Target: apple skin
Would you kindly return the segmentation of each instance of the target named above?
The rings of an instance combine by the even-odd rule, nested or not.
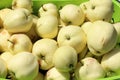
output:
[[[96,80],[102,78],[104,78],[106,74],[101,65],[97,60],[91,57],[88,57],[81,60],[81,62],[82,64],[79,63],[79,64],[76,69],[75,72],[75,74],[76,80]]]
[[[32,8],[33,4],[32,0],[13,0],[12,3],[12,9],[24,8],[30,11],[31,12],[32,12]]]
[[[58,20],[56,16],[50,15],[45,15],[47,16],[43,16],[38,19],[37,24],[36,31],[39,36],[39,37],[46,38],[55,38],[57,36],[58,30]]]
[[[90,30],[92,26],[92,22],[84,22],[81,26],[81,27],[86,34],[87,35],[89,30]]]
[[[5,61],[0,57],[0,78],[6,78],[7,74],[7,65]]]
[[[23,51],[31,52],[32,50],[32,45],[33,45],[30,39],[27,35],[23,34],[15,34],[11,35],[11,36],[8,40],[8,46],[9,50],[7,51],[9,51],[14,55],[18,53],[19,52],[25,52]]]
[[[7,73],[11,75],[9,76],[13,79],[22,80],[31,80],[35,79],[35,78],[38,74],[39,69],[39,65],[37,60],[32,53],[28,52],[21,52],[17,54],[12,57],[13,58],[9,60],[7,64],[8,70],[9,72]]]
[[[92,22],[99,20],[101,20],[105,21],[110,22],[111,18],[112,20],[113,10],[113,5],[112,0],[101,0],[101,2],[98,0],[90,0],[81,4],[80,5],[80,6],[85,14],[87,19],[88,20]]]
[[[53,63],[52,58],[53,60],[53,56],[55,52],[58,47],[57,42],[56,41],[52,39],[46,39],[48,38],[44,39],[41,39],[37,41],[33,44],[32,52],[33,54],[37,59],[39,63],[40,67],[40,69],[45,70],[47,70],[54,66]]]
[[[57,40],[59,46],[61,46],[68,45],[73,47],[77,52],[78,53],[83,52],[81,51],[85,48],[87,40],[86,39],[86,35],[84,31],[83,31],[81,27],[73,25],[69,25],[65,27],[62,27],[58,33]]]
[[[3,22],[5,18],[6,14],[7,14],[12,11],[12,10],[8,8],[4,8],[0,10],[0,28],[3,28]]]
[[[118,23],[114,23],[113,25],[117,32],[118,36],[117,44],[120,43],[120,22],[116,22]]]
[[[120,66],[119,61],[120,63],[120,57],[119,59],[120,55],[120,47],[118,47],[114,48],[114,49],[103,56],[101,62],[102,67],[103,67],[107,74],[107,76],[111,76],[118,75],[120,74]]]
[[[17,9],[13,10],[7,14],[3,22],[3,25],[6,30],[11,33],[14,33],[25,32],[29,31],[32,26],[33,22],[31,21],[33,20],[31,14],[30,16],[30,12],[26,9],[20,8],[21,9]]]
[[[48,15],[52,15],[57,17],[58,15],[58,10],[56,5],[52,3],[47,3],[45,4],[44,4],[40,7],[38,11],[39,11],[38,16],[39,14],[39,17]]]
[[[8,39],[10,38],[11,34],[5,29],[0,29],[0,52],[8,51]],[[3,43],[4,43],[4,44],[3,45]]]
[[[0,57],[7,63],[13,56],[11,52],[6,51],[6,52],[1,53]]]
[[[68,72],[62,72],[58,71],[54,66],[53,68],[49,69],[46,74],[45,76],[45,80],[70,80],[70,73]]]
[[[59,11],[61,20],[67,25],[71,24],[72,25],[80,25],[84,22],[85,18],[85,15],[80,7],[73,4],[70,4],[63,6],[63,8]]]
[[[77,62],[78,58],[77,57],[77,53],[75,49],[73,47],[69,46],[62,46],[58,48],[55,52],[53,56],[53,62],[56,69],[63,72],[71,72],[75,69]]]
[[[118,39],[117,33],[113,25],[112,24],[105,21],[99,21],[101,20],[93,22],[91,29],[88,31],[87,38],[87,44],[89,49],[91,53],[97,56],[101,56],[101,55],[105,54],[110,51],[114,48],[117,42],[117,37]]]

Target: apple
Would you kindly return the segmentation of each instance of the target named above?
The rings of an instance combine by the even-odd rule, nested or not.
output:
[[[39,63],[40,67],[40,69],[45,70],[47,70],[54,66],[53,63],[52,58],[53,60],[53,56],[55,52],[58,47],[57,42],[56,41],[52,39],[46,39],[48,38],[44,39],[41,39],[37,41],[33,44],[32,52],[33,54],[37,59]]]
[[[83,52],[81,51],[85,48],[87,40],[86,42],[86,35],[84,31],[83,31],[81,27],[73,25],[68,25],[68,26],[61,28],[59,32],[58,31],[57,41],[59,46],[63,46],[66,45],[72,46],[77,52],[78,53]]]
[[[12,57],[13,58],[9,60],[7,64],[9,76],[12,80],[16,79],[19,80],[31,80],[35,79],[35,78],[38,74],[39,68],[38,61],[37,60],[32,53],[28,52],[21,52],[17,54]]]
[[[105,21],[101,21],[100,20],[93,22],[91,29],[88,31],[87,38],[87,44],[89,49],[91,53],[95,55],[100,56],[112,50],[115,46],[117,42],[117,33],[113,25],[112,24]]]
[[[118,43],[120,43],[120,22],[116,22],[118,23],[114,23],[113,25],[117,32],[118,36],[117,44]]]
[[[106,71],[107,75],[108,76],[119,75],[120,73],[120,66],[119,61],[120,63],[120,57],[119,59],[120,55],[120,47],[117,47],[115,48],[111,51],[104,55],[101,61],[101,64],[105,71]]]
[[[32,15],[33,19],[33,23],[31,28],[28,32],[24,33],[30,38],[33,43],[39,39],[39,36],[37,34],[35,29],[37,24],[38,16],[34,15]]]
[[[0,10],[0,28],[3,28],[3,22],[5,18],[6,14],[7,14],[12,11],[12,10],[8,8],[4,8]]]
[[[73,47],[69,46],[62,46],[58,48],[55,52],[53,56],[53,61],[55,68],[62,72],[71,72],[75,69],[77,62],[78,58],[77,57],[77,53],[75,49]]]
[[[102,78],[106,77],[105,76],[105,72],[102,67],[100,63],[95,59],[91,57],[88,57],[81,60],[81,61],[83,65],[78,65],[80,66],[76,68],[75,72],[75,76],[76,80],[96,80]]]
[[[68,72],[62,72],[58,71],[54,66],[53,68],[49,69],[46,74],[45,76],[45,80],[70,80],[70,73]]]
[[[80,5],[81,8],[85,14],[87,19],[88,20],[92,22],[99,20],[107,21],[108,22],[112,19],[113,11],[113,5],[112,0],[100,0],[102,1],[96,0],[90,0],[81,4]]]
[[[7,42],[9,41],[6,41],[10,38],[11,34],[5,29],[0,29],[0,52],[3,52],[8,50],[8,43]]]
[[[29,11],[26,9],[16,9],[12,11],[7,14],[3,22],[3,25],[6,30],[11,33],[14,33],[25,32],[29,31],[32,25],[32,16],[31,16]]]
[[[81,27],[86,34],[87,35],[89,30],[90,30],[92,26],[92,22],[84,22],[81,26]]]
[[[44,76],[40,71],[37,76],[34,80],[44,80]]]
[[[8,47],[10,52],[14,55],[18,53],[19,52],[25,52],[23,51],[31,52],[32,50],[32,43],[30,39],[27,35],[23,34],[15,34],[11,35],[12,36],[8,39],[7,43],[8,41]]]
[[[50,15],[58,16],[58,10],[56,5],[52,3],[48,3],[44,4],[40,7],[38,11],[38,14],[40,17],[43,16],[51,14]]]
[[[7,74],[7,66],[5,61],[0,57],[0,78],[6,78]]]
[[[50,15],[45,15],[47,16],[43,16],[39,18],[37,22],[36,31],[39,36],[43,38],[55,38],[57,36],[58,30],[58,20],[56,16]]]
[[[67,25],[71,24],[72,25],[80,25],[84,22],[85,18],[85,15],[80,7],[76,5],[72,4],[68,4],[64,6],[63,6],[62,10],[61,8],[59,12],[61,20]]]
[[[30,11],[31,12],[32,12],[32,8],[33,4],[32,0],[13,0],[12,3],[12,9],[24,8]]]
[[[11,52],[6,51],[2,53],[1,53],[0,57],[7,63],[13,56]]]

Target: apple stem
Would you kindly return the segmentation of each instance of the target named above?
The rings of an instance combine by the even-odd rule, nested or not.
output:
[[[12,41],[8,39],[7,41],[8,41],[13,44],[15,43],[13,42]]]

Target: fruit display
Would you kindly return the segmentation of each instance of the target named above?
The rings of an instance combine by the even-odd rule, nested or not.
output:
[[[120,24],[120,20],[116,18],[119,16],[116,12],[117,8],[113,0],[84,0],[72,1],[62,0],[64,1],[56,0],[10,0],[9,4],[5,2],[5,6],[0,5],[0,80],[109,80],[120,79]],[[117,17],[114,16],[117,15]],[[0,3],[1,4],[2,0]]]

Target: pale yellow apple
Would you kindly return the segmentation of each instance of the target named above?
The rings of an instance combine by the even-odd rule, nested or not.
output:
[[[0,28],[3,27],[3,22],[5,18],[6,14],[7,14],[12,11],[10,8],[4,8],[0,10]]]
[[[91,57],[87,57],[87,58],[82,59],[82,61],[81,61],[83,65],[80,66],[76,68],[75,73],[76,80],[98,80],[96,79],[104,78],[106,74],[105,73],[105,72],[99,62],[95,59]]]
[[[113,25],[117,32],[118,36],[117,44],[118,43],[120,43],[120,22],[116,22],[118,23],[114,23]]]
[[[47,70],[54,66],[53,63],[52,58],[53,60],[53,56],[55,52],[58,47],[57,42],[55,40],[51,39],[41,39],[37,41],[33,44],[32,52],[33,54],[37,59],[39,63],[40,67],[40,69],[45,70]]]
[[[45,80],[70,80],[70,73],[68,72],[62,72],[58,71],[54,66],[53,68],[49,69],[46,74],[45,76]]]
[[[8,39],[10,38],[11,34],[5,29],[0,29],[0,52],[3,52],[8,50]]]
[[[64,6],[63,6],[62,10],[61,8],[59,12],[61,20],[67,25],[71,24],[74,25],[80,25],[84,22],[85,18],[85,15],[80,7],[76,5],[72,4],[68,4]]]
[[[50,15],[45,15],[47,16],[43,16],[38,19],[37,24],[36,31],[39,36],[43,38],[55,38],[57,36],[58,30],[58,20],[56,16]]]
[[[21,52],[17,54],[12,57],[12,60],[11,58],[7,64],[8,70],[10,75],[9,75],[12,79],[23,80],[31,80],[35,79],[35,78],[38,74],[39,68],[38,61],[37,60],[32,53],[26,52]]]
[[[25,32],[29,31],[32,26],[32,16],[31,16],[29,11],[26,9],[22,9],[24,8],[20,9],[22,8],[13,10],[7,14],[3,22],[3,25],[6,30],[11,33],[14,33]]]
[[[0,57],[7,63],[13,56],[11,52],[6,51],[6,52],[1,53]]]
[[[40,12],[38,14],[41,18],[41,16],[45,16],[51,14],[49,15],[58,16],[58,10],[56,5],[52,3],[47,3],[45,4],[44,4],[40,7],[38,11]]]
[[[112,0],[100,0],[102,1],[96,0],[90,0],[81,4],[80,5],[80,6],[85,14],[87,19],[92,22],[99,20],[108,21],[108,22],[112,19],[113,11],[113,5]]]
[[[81,51],[85,48],[86,44],[86,35],[84,31],[83,31],[81,27],[73,25],[68,25],[68,26],[61,28],[58,34],[57,39],[58,45],[61,46],[68,45],[73,47],[77,52],[78,53],[83,52]]]
[[[120,57],[119,59],[120,55],[120,47],[117,47],[115,48],[111,51],[104,55],[101,61],[101,64],[105,71],[108,73],[107,76],[120,75],[120,66],[119,61],[120,63]]]
[[[92,26],[92,22],[84,22],[81,26],[81,27],[86,34],[87,35],[89,30],[90,30]]]
[[[110,23],[103,21],[97,21],[93,22],[92,26],[87,35],[87,44],[89,49],[91,53],[95,55],[100,56],[112,50],[115,46],[117,42],[117,33],[113,25]]]
[[[13,0],[12,3],[12,9],[23,8],[24,8],[30,11],[31,13],[33,9],[33,7],[32,9],[33,4],[32,0]]]
[[[8,40],[8,47],[10,52],[14,55],[18,53],[19,52],[25,52],[23,51],[31,52],[32,50],[32,43],[30,39],[27,35],[23,34],[15,34],[11,35],[11,36]]]
[[[5,61],[0,57],[0,78],[6,78],[7,74],[7,65]]]
[[[54,55],[53,56],[53,61],[55,68],[59,70],[59,71],[66,72],[70,72],[74,70],[76,66],[78,58],[77,57],[77,53],[75,49],[73,47],[69,46],[62,46],[60,47],[56,50]]]

